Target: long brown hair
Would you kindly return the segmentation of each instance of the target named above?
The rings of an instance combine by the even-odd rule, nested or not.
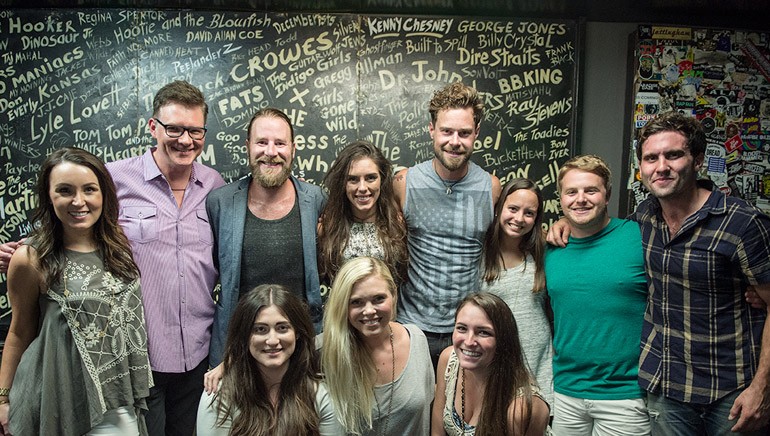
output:
[[[316,386],[320,379],[320,366],[314,343],[315,333],[306,304],[282,285],[266,284],[255,288],[241,298],[230,320],[223,358],[224,375],[221,388],[213,401],[217,402],[217,413],[220,426],[230,416],[234,419],[230,435],[263,435],[284,434],[319,435],[319,417],[315,405]],[[274,406],[271,402],[268,389],[262,377],[256,361],[250,352],[249,345],[254,323],[259,311],[268,306],[275,306],[289,321],[296,335],[295,349],[289,360],[288,368],[280,384],[278,403]]]
[[[380,193],[376,206],[377,210],[375,225],[385,253],[385,262],[398,282],[405,278],[407,253],[406,242],[406,228],[397,203],[392,184],[392,166],[377,146],[365,141],[355,141],[344,148],[339,154],[324,179],[324,184],[329,191],[329,196],[323,212],[318,237],[318,253],[319,273],[326,282],[330,284],[343,262],[343,253],[348,241],[351,226],[354,221],[352,208],[346,194],[346,185],[349,168],[354,161],[365,158],[371,159],[377,165],[381,182]]]
[[[139,277],[139,271],[133,259],[130,244],[118,222],[119,205],[113,180],[103,162],[96,156],[82,149],[68,147],[55,150],[43,162],[37,181],[37,194],[39,203],[32,217],[35,227],[31,235],[37,254],[44,281],[49,286],[61,280],[66,261],[64,252],[63,229],[62,223],[56,215],[49,193],[50,177],[52,171],[57,165],[68,162],[89,168],[97,178],[102,195],[102,212],[93,227],[94,239],[106,270],[115,276],[130,281]]]
[[[493,282],[499,278],[501,271],[501,241],[506,236],[501,230],[499,219],[508,196],[520,189],[526,189],[536,194],[538,203],[538,208],[535,218],[535,222],[532,230],[521,238],[519,248],[524,255],[530,254],[534,258],[535,276],[533,292],[539,292],[545,288],[544,260],[545,246],[545,239],[542,232],[543,214],[543,199],[541,191],[534,182],[525,178],[515,178],[506,183],[496,204],[494,219],[486,235],[483,254],[484,266],[483,280],[488,283]]]
[[[488,376],[482,402],[481,412],[475,434],[479,436],[504,436],[510,434],[507,419],[509,415],[509,408],[519,394],[524,400],[525,407],[520,411],[514,410],[514,416],[522,416],[522,434],[526,434],[531,419],[532,401],[532,377],[527,367],[520,342],[518,330],[514,317],[509,307],[502,299],[491,293],[483,292],[470,294],[461,301],[455,313],[455,320],[460,310],[467,304],[472,304],[483,310],[491,322],[495,333],[496,344],[494,357],[489,367]]]

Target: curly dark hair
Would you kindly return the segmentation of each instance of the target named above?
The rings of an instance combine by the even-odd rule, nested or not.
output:
[[[397,281],[405,279],[407,254],[406,241],[406,227],[396,200],[392,184],[393,173],[391,164],[377,146],[365,141],[355,141],[345,147],[339,154],[324,178],[324,184],[330,193],[323,211],[318,236],[318,254],[319,272],[324,280],[331,283],[336,273],[343,264],[342,254],[348,242],[351,226],[354,221],[352,208],[346,194],[346,184],[349,168],[354,161],[366,158],[371,159],[378,168],[381,182],[375,223],[378,235],[385,252],[385,261]]]
[[[636,151],[637,158],[641,161],[642,157],[642,148],[644,143],[649,137],[658,133],[671,131],[681,133],[686,139],[686,145],[693,157],[698,157],[705,154],[706,146],[706,141],[705,132],[701,123],[696,119],[682,114],[676,111],[672,111],[661,115],[648,122],[640,131],[638,135]]]
[[[455,82],[444,87],[434,93],[429,103],[429,111],[432,123],[436,122],[438,112],[442,110],[470,108],[473,110],[474,118],[474,124],[479,125],[483,116],[484,110],[484,102],[477,90],[472,87],[459,82]]]

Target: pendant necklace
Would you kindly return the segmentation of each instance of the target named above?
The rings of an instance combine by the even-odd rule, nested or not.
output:
[[[445,191],[447,195],[449,195],[453,193],[452,188],[462,180],[464,178],[461,178],[457,180],[452,181],[448,181],[442,178],[439,174],[435,166],[435,162],[434,161],[433,166],[434,171],[441,182],[445,188]]]
[[[462,374],[461,389],[461,413],[462,427],[463,425],[462,432],[464,436],[466,432],[465,409],[465,372],[463,367],[461,370]]]
[[[388,412],[385,418],[384,424],[377,433],[381,435],[386,435],[390,416],[392,412],[393,399],[395,386],[395,360],[394,337],[392,328],[389,324],[389,337],[391,348],[391,358],[392,363],[391,378],[388,406]],[[375,400],[376,402],[378,415],[382,417],[380,409],[380,405],[375,393]]]

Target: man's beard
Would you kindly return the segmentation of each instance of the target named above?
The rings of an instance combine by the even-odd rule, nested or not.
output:
[[[269,163],[281,163],[282,165],[280,172],[271,172],[268,174],[262,172],[260,165],[260,161],[257,161],[251,164],[251,171],[253,179],[256,180],[259,185],[265,188],[275,188],[283,185],[291,174],[291,168],[285,165],[285,161],[275,159],[271,160],[262,160],[262,162]]]
[[[460,169],[467,165],[471,157],[471,153],[465,153],[462,157],[458,158],[450,159],[446,157],[443,153],[443,147],[441,153],[437,153],[434,148],[434,155],[440,163],[444,168],[450,171],[455,171]]]

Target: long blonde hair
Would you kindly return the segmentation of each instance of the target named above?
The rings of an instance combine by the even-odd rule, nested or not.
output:
[[[374,389],[376,382],[376,369],[370,353],[355,329],[351,328],[348,318],[349,300],[355,285],[364,279],[375,276],[385,280],[393,298],[393,319],[397,300],[396,286],[391,273],[385,263],[377,259],[366,257],[358,257],[347,262],[340,268],[333,282],[329,298],[326,305],[323,323],[323,344],[321,363],[329,393],[339,420],[348,433],[360,434],[363,423],[368,428],[372,428],[372,411],[375,404]]]

